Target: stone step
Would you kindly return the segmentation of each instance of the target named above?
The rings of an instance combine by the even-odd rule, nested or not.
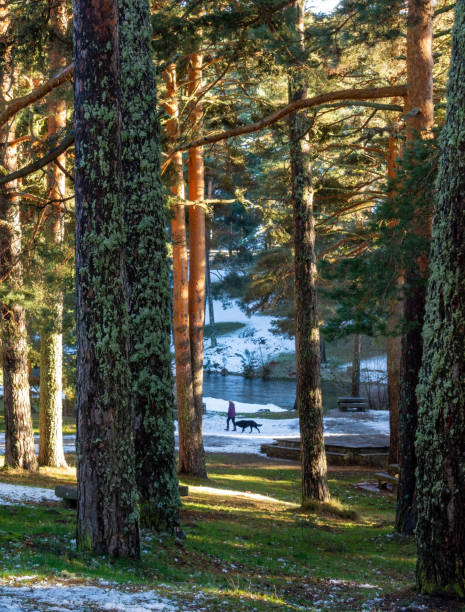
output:
[[[382,467],[386,465],[388,456],[388,449],[370,448],[364,449],[343,447],[343,446],[328,445],[326,448],[326,456],[329,465],[362,465],[376,467]],[[270,457],[300,461],[300,446],[286,446],[282,444],[282,439],[273,444],[262,444],[260,451]]]
[[[280,446],[292,448],[300,449],[300,439],[291,439],[293,438],[287,439],[281,439],[277,438],[279,439],[275,439],[277,444]]]

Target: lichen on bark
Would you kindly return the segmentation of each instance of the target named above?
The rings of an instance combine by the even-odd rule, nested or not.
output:
[[[170,347],[171,303],[166,229],[168,221],[160,177],[160,137],[157,117],[155,70],[150,49],[151,33],[148,0],[119,0],[120,95],[122,164],[121,195],[125,204],[124,217],[127,230],[125,254],[127,277],[127,295],[129,315],[129,349],[131,373],[131,395],[135,421],[136,475],[141,507],[141,521],[147,526],[175,531],[179,524],[179,496],[174,447],[174,402]]]
[[[465,0],[457,0],[453,36],[452,53],[448,87],[446,119],[442,134],[441,153],[437,184],[437,208],[434,216],[430,269],[423,334],[423,354],[419,385],[417,391],[419,406],[416,442],[417,468],[417,497],[418,517],[416,536],[418,554],[417,571],[417,587],[423,593],[465,597],[465,443],[465,184],[465,115],[463,102],[465,98]]]
[[[116,0],[75,0],[74,7],[75,70],[74,76],[76,164],[76,279],[77,301],[77,408],[78,504],[77,533],[78,547],[113,556],[138,557],[140,552],[139,535],[138,500],[135,476],[133,422],[130,406],[130,376],[127,351],[128,317],[126,304],[127,280],[124,257],[126,238],[124,216],[124,201],[121,191],[121,161],[122,155],[119,69],[118,4]]]

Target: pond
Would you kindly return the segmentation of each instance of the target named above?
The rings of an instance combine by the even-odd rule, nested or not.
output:
[[[296,395],[296,380],[277,379],[264,380],[260,378],[246,378],[242,376],[213,374],[205,373],[203,396],[254,404],[266,404],[271,403],[287,409],[293,409]],[[325,410],[337,408],[337,396],[351,394],[349,385],[327,381],[322,381],[323,405]]]

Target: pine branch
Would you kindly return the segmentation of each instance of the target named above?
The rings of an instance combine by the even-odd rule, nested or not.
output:
[[[67,81],[73,79],[74,68],[74,64],[70,64],[55,76],[44,83],[25,96],[13,100],[0,114],[0,127],[4,125],[8,120],[21,110],[34,103]]]
[[[356,89],[340,90],[326,93],[310,98],[298,99],[269,115],[254,123],[241,126],[226,131],[214,133],[190,142],[177,148],[174,152],[181,151],[214,143],[234,137],[255,132],[260,131],[292,113],[302,109],[311,108],[333,101],[340,101],[344,100],[356,105],[358,100],[369,100],[390,97],[405,97],[407,94],[407,86],[405,85],[376,88]]]
[[[74,144],[74,133],[72,130],[56,148],[52,149],[48,154],[32,163],[15,172],[0,177],[0,186],[15,180],[29,175],[55,160],[71,146]]]

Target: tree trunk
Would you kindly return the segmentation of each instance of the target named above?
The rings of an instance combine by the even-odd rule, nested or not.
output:
[[[206,232],[205,236],[206,244],[206,300],[208,306],[211,348],[217,348],[217,337],[215,321],[213,299],[211,289],[210,251],[211,237],[212,233],[211,220],[208,220],[206,224]],[[208,182],[208,194],[207,192],[208,199],[211,199],[213,194],[213,184],[210,179]]]
[[[428,287],[423,335],[424,343],[422,366],[418,391],[419,408],[416,444],[418,485],[417,490],[418,521],[416,531],[418,556],[417,569],[417,585],[421,593],[465,597],[465,352],[465,249],[465,121],[463,111],[465,93],[465,0],[457,0],[447,98],[446,119],[442,134],[441,153],[438,176],[438,202],[434,220],[430,267],[431,273]]]
[[[361,346],[361,338],[360,334],[354,334],[353,341],[353,349],[352,372],[352,376],[351,393],[352,397],[360,397],[360,368]]]
[[[5,431],[5,463],[12,467],[33,470],[37,469],[31,414],[28,369],[28,344],[25,309],[21,304],[13,301],[6,300],[1,306],[2,318],[2,347]],[[4,281],[6,293],[21,294],[23,284],[21,244],[22,238],[19,204],[17,194],[17,181],[12,181],[4,186],[0,192],[0,276]],[[7,172],[14,172],[17,168],[17,146],[6,144],[15,138],[14,124],[3,129],[1,136],[1,145],[2,163]],[[1,105],[5,106],[11,99],[13,83],[7,39],[5,43],[6,50],[0,75],[1,91]],[[1,36],[8,34],[8,8],[3,5],[0,9],[0,15],[3,26]]]
[[[400,297],[402,288],[400,279],[396,286],[397,291],[395,298],[390,302],[387,326],[387,361],[389,418],[390,430],[390,436],[389,455],[388,460],[389,464],[399,464],[399,402],[400,380],[401,344],[401,336],[399,333],[403,315],[403,306]],[[388,177],[392,182],[396,177],[396,158],[397,154],[394,137],[389,136]]]
[[[121,73],[120,103],[122,146],[122,169],[121,192],[125,206],[126,248],[126,263],[129,317],[129,359],[132,373],[131,392],[135,421],[135,445],[136,477],[139,494],[141,522],[147,526],[174,532],[179,528],[179,510],[180,502],[175,458],[173,412],[174,403],[170,348],[171,306],[169,267],[166,249],[167,240],[166,227],[168,221],[164,205],[160,176],[159,147],[160,138],[156,106],[155,69],[150,48],[151,32],[148,0],[118,0]]]
[[[389,413],[390,431],[389,464],[398,464],[399,460],[399,401],[400,379],[401,341],[401,336],[397,335],[392,335],[387,337],[387,356],[388,390]],[[401,321],[403,313],[402,303],[398,300],[391,302],[388,324],[388,328],[393,332],[399,325]]]
[[[416,521],[415,486],[415,476],[416,462],[414,445],[417,419],[417,405],[416,390],[421,362],[422,346],[422,339],[421,335],[424,315],[425,285],[428,266],[426,253],[422,253],[406,269],[404,275],[405,288],[404,311],[404,323],[406,330],[402,338],[401,377],[399,404],[399,429],[400,433],[399,448],[400,473],[397,499],[396,528],[399,533],[406,534],[413,533]],[[433,123],[433,90],[432,71],[433,67],[432,44],[432,21],[433,9],[432,0],[409,0],[408,5],[407,50],[407,69],[408,87],[407,111],[411,113],[407,120],[407,146],[421,135],[421,130],[430,130]],[[429,233],[429,222],[419,210],[416,216],[416,224],[412,231],[426,235]]]
[[[326,350],[326,345],[324,339],[320,337],[320,363],[326,364],[327,363]]]
[[[217,336],[215,320],[213,299],[211,289],[210,255],[210,243],[211,239],[210,237],[211,229],[207,226],[206,233],[206,299],[208,306],[209,320],[211,348],[217,348]]]
[[[119,96],[119,68],[118,5],[115,0],[74,0],[75,77],[74,81],[76,164],[76,273],[77,307],[77,426],[78,488],[77,539],[79,548],[113,556],[139,557],[139,525],[135,473],[133,424],[129,391],[129,374],[127,344],[128,328],[126,273],[124,266],[124,201],[120,194],[122,150],[121,110]]]
[[[191,425],[195,423],[195,411],[193,391],[191,352],[189,326],[189,287],[185,208],[184,204],[175,204],[171,224],[173,251],[173,328],[176,374],[176,385],[179,439],[179,469],[181,473],[188,472],[191,465],[195,465],[195,454],[191,456],[191,440],[196,438],[197,432],[191,430]],[[178,113],[178,97],[176,67],[174,63],[168,66],[164,73],[167,89],[165,104],[165,108],[170,118],[167,122],[167,131],[173,148],[179,136]],[[169,178],[171,194],[183,201],[185,196],[182,152],[174,153],[171,165]]]
[[[39,465],[44,466],[60,467],[67,466],[63,450],[62,431],[62,333],[63,295],[59,288],[52,288],[48,315],[49,319],[41,329],[40,373],[40,416]],[[51,241],[59,248],[64,238],[64,207],[62,201],[66,194],[66,175],[57,164],[51,164],[48,169],[48,185],[47,194],[48,200],[53,202],[47,211],[49,216],[48,223]],[[61,47],[67,28],[67,16],[66,1],[56,0],[51,6],[50,26],[54,32],[49,51],[49,69],[52,76],[66,66],[66,58]],[[48,136],[52,137],[59,131],[66,127],[66,103],[57,90],[49,98]],[[62,154],[56,159],[63,169],[66,164],[66,154]]]
[[[206,261],[205,228],[205,212],[200,206],[192,205],[189,209],[189,240],[190,262],[189,287],[189,323],[194,402],[195,410],[194,419],[190,425],[189,454],[189,462],[180,466],[180,471],[206,478],[205,461],[202,436],[203,368],[203,335],[205,315],[205,283]],[[203,147],[189,149],[188,165],[189,200],[194,201],[204,200],[204,166]],[[188,91],[190,98],[194,97],[201,84],[203,57],[199,54],[193,54],[190,58],[190,66],[188,74],[189,82]],[[191,120],[197,128],[201,125],[202,111],[196,104],[191,113]]]
[[[290,147],[292,194],[294,217],[295,281],[296,328],[297,396],[297,408],[299,416],[301,438],[302,500],[303,504],[310,499],[325,501],[330,498],[327,480],[327,469],[323,433],[323,416],[320,371],[320,351],[316,285],[317,276],[315,246],[315,227],[310,155],[305,118],[300,114],[295,113],[290,116]],[[299,55],[303,55],[304,35],[304,0],[296,0],[290,9],[300,41],[299,48]],[[293,73],[289,80],[289,102],[306,96],[306,84],[300,75]]]

